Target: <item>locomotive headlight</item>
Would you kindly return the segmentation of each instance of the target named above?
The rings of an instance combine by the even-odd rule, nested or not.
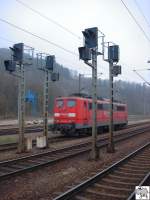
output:
[[[55,118],[56,117],[59,117],[60,115],[60,113],[54,113]]]
[[[68,117],[76,117],[76,113],[68,113]]]

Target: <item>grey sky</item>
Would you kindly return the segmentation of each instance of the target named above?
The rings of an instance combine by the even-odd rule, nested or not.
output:
[[[104,32],[108,41],[113,41],[120,45],[120,64],[125,64],[121,66],[123,74],[116,79],[119,79],[143,82],[132,71],[133,68],[147,68],[150,66],[146,63],[150,56],[150,43],[145,38],[142,33],[128,13],[120,0],[46,0],[20,0],[52,19],[61,24],[82,38],[82,34],[81,31],[89,27],[97,26],[100,30]],[[64,47],[78,54],[78,47],[82,45],[82,41],[68,33],[52,23],[46,20],[24,7],[15,0],[0,0],[0,17],[9,21],[17,25]],[[77,70],[81,73],[90,73],[91,69],[78,59],[78,57],[70,54],[56,47],[13,28],[6,24],[0,22],[0,37],[2,37],[17,42],[23,42],[33,47],[38,50],[46,52],[51,54],[55,54],[58,62],[63,64],[72,69]],[[135,3],[135,0],[124,0],[124,1],[132,12],[148,36],[150,37],[150,29],[138,9]],[[137,1],[150,24],[150,15],[149,11],[150,5],[150,0],[137,0]],[[100,56],[98,59],[98,71],[104,73],[103,78],[108,78],[108,64],[103,61]],[[13,44],[0,40],[0,47],[7,47]],[[140,73],[148,80],[150,80],[148,71],[144,71]]]

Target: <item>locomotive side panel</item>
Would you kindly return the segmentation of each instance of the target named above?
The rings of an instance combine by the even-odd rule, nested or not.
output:
[[[60,130],[63,133],[74,133],[76,132],[81,133],[92,129],[92,99],[79,97],[62,97],[60,98],[56,98],[55,102],[54,113],[54,125],[56,128],[56,130]],[[98,100],[97,103],[97,126],[100,127],[108,127],[109,125],[109,100]],[[114,110],[113,114],[114,120],[114,125],[119,127],[127,124],[128,116],[127,109],[127,105],[115,102],[114,105]]]

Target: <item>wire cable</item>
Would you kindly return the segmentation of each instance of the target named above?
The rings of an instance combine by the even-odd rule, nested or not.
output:
[[[144,82],[150,86],[150,83],[146,80],[145,80],[143,76],[138,73],[137,70],[133,70]]]
[[[4,38],[1,36],[0,35],[0,39],[6,41],[10,43],[15,43],[15,42],[8,39]]]
[[[149,28],[150,28],[150,24],[143,12],[140,6],[137,1],[138,0],[134,0],[137,7],[139,11],[143,17]]]
[[[120,0],[130,15],[136,24],[144,35],[145,37],[148,41],[149,42],[150,42],[150,38],[148,37],[146,33],[142,27],[138,22],[135,17],[132,13],[124,2],[123,0]]]
[[[55,43],[50,41],[51,40],[48,40],[40,36],[36,35],[36,34],[29,31],[16,25],[12,23],[7,21],[7,20],[0,18],[0,21],[9,25],[19,30],[24,32],[37,38],[54,46],[67,52],[68,53],[72,54],[73,55],[78,56],[78,54],[76,54],[76,53],[69,50]]]
[[[23,2],[19,0],[16,0],[17,2],[25,7],[35,13],[41,17],[54,24],[60,28],[71,34],[73,36],[80,40],[81,40],[81,37],[80,37],[74,33],[69,29],[65,27],[59,23],[52,19],[48,17],[42,13],[35,9]]]
[[[63,61],[57,63],[63,65],[63,67],[68,66],[72,68],[76,68],[73,63],[73,65],[71,64],[70,66],[70,62],[72,62],[68,60],[60,57],[61,56],[57,56],[55,57],[61,60],[64,60],[65,62],[65,64],[60,63]],[[1,36],[0,35],[0,40],[3,40],[12,43],[10,44],[14,44],[18,42],[16,41],[12,41]],[[34,47],[34,52],[36,52],[36,54],[41,52],[48,55],[50,54],[47,52],[43,52],[43,51],[39,49],[35,49]],[[1,54],[0,57],[3,57]],[[29,46],[31,45],[26,45]]]

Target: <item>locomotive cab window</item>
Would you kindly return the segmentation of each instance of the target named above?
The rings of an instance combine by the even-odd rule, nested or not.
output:
[[[74,100],[68,100],[67,105],[69,107],[75,107],[76,103],[76,101]]]
[[[108,111],[109,109],[109,104],[103,104],[103,110]]]
[[[103,110],[103,104],[97,104],[98,111],[99,110]]]
[[[57,107],[60,107],[58,108],[63,107],[64,103],[63,100],[57,100],[56,103]]]
[[[117,106],[117,111],[125,111],[125,107],[123,106]]]
[[[88,103],[88,106],[89,110],[92,110],[92,103]]]

